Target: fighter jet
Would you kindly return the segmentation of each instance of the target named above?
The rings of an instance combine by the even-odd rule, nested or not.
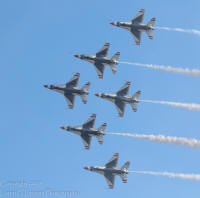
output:
[[[141,93],[141,91],[137,91],[133,96],[128,96],[130,86],[131,82],[127,81],[123,87],[120,90],[115,93],[111,94],[104,93],[100,93],[94,94],[98,97],[102,97],[100,98],[106,99],[114,103],[115,103],[116,107],[120,117],[123,117],[125,109],[126,104],[130,104],[134,112],[138,111],[137,110],[138,99]]]
[[[129,22],[111,22],[110,24],[114,25],[115,26],[123,28],[130,31],[132,34],[136,43],[136,45],[140,45],[141,36],[142,32],[146,32],[150,39],[153,39],[153,31],[155,28],[153,27],[155,23],[156,18],[153,18],[146,24],[143,23],[144,15],[144,9],[141,9],[134,19],[133,20]]]
[[[74,133],[78,135],[80,135],[81,138],[85,147],[85,149],[89,149],[90,147],[91,140],[92,136],[94,136],[98,139],[99,143],[99,144],[103,144],[103,135],[105,135],[104,131],[107,125],[105,122],[101,127],[97,128],[99,129],[94,128],[95,121],[96,117],[96,114],[92,114],[91,116],[83,125],[79,126],[72,127],[70,126],[64,127],[60,127],[61,129],[66,130],[70,132]]]
[[[103,166],[96,166],[84,167],[84,169],[91,171],[96,172],[100,174],[104,175],[105,178],[108,184],[110,189],[113,189],[114,186],[115,176],[118,175],[120,176],[124,184],[125,183],[127,182],[128,167],[129,169],[130,163],[128,160],[121,168],[117,167],[118,160],[119,154],[117,153],[115,153],[111,159],[110,159],[108,163],[107,163]]]
[[[102,79],[104,74],[105,65],[109,65],[113,73],[115,74],[117,71],[116,65],[118,64],[118,59],[120,55],[120,52],[118,52],[110,58],[108,57],[107,56],[110,44],[109,43],[105,43],[105,44],[96,54],[92,54],[86,55],[85,54],[79,55],[73,55],[77,58],[81,58],[79,59],[85,60],[93,64],[94,64],[95,68],[99,78]]]
[[[80,75],[80,73],[76,73],[70,80],[70,81],[65,84],[57,85],[44,85],[44,87],[55,91],[60,93],[63,94],[67,102],[70,109],[73,109],[74,106],[75,96],[78,95],[80,96],[84,104],[88,103],[87,102],[87,95],[89,94],[88,90],[90,85],[90,82],[88,82],[81,88],[78,87],[78,83]]]

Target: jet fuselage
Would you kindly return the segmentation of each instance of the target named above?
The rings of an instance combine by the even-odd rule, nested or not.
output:
[[[145,32],[149,30],[153,30],[154,28],[155,27],[146,24],[140,23],[124,22],[118,22],[117,21],[116,26],[126,29],[130,31],[135,29],[136,30],[143,31]]]
[[[108,57],[99,57],[95,55],[80,55],[80,59],[86,60],[87,61],[93,64],[97,63],[101,63],[105,65],[119,64],[117,63],[119,62]]]
[[[89,92],[78,87],[62,87],[51,85],[50,84],[50,89],[60,92],[63,92],[65,94],[69,93],[69,94],[84,95],[88,95],[89,93]]]
[[[118,101],[120,101],[128,104],[132,103],[136,103],[140,102],[134,99],[130,96],[119,96],[115,94],[100,94],[100,97],[108,100],[113,102]]]
[[[109,168],[104,166],[92,166],[88,168],[90,169],[88,170],[102,174],[110,174],[119,175],[128,174],[128,171],[127,170],[123,170],[123,169],[117,167],[113,168]]]
[[[68,131],[81,135],[82,133],[82,135],[86,134],[90,136],[94,136],[105,135],[105,134],[104,132],[94,128],[89,128],[89,129],[81,127],[83,126],[77,127],[72,127],[68,126],[67,129]]]

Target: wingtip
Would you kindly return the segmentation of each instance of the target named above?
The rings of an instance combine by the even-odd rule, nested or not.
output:
[[[144,13],[145,9],[143,7],[142,9],[141,7],[140,12]]]
[[[96,114],[92,114],[91,117],[95,117],[96,119]]]
[[[69,109],[73,109],[73,105],[69,105]]]
[[[103,79],[103,76],[102,75],[98,75],[99,79]]]

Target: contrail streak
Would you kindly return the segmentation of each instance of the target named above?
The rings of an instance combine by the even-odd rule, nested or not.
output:
[[[107,133],[112,135],[125,136],[140,139],[145,139],[151,141],[163,143],[174,144],[178,145],[191,147],[194,148],[200,148],[200,141],[196,139],[192,139],[181,137],[176,137],[160,135],[149,135],[139,134],[121,133]]]
[[[181,74],[194,76],[196,77],[200,76],[200,70],[198,69],[181,68],[169,66],[160,65],[146,64],[130,62],[119,62],[122,64],[127,64],[136,66],[141,67],[149,68],[158,70],[162,70],[164,71],[177,73]]]
[[[178,178],[190,180],[195,180],[200,181],[200,174],[185,174],[179,173],[181,174],[166,172],[161,172],[145,171],[128,171],[131,173],[145,174],[149,175],[160,176],[166,176],[172,178]]]
[[[189,110],[200,111],[200,104],[190,103],[180,103],[176,102],[162,101],[146,100],[140,100],[140,102],[154,103],[157,104],[163,104],[171,106],[179,107],[184,108]]]
[[[176,28],[162,27],[156,27],[155,29],[165,30],[170,31],[182,32],[186,33],[193,34],[200,36],[200,30],[192,29],[188,29]]]

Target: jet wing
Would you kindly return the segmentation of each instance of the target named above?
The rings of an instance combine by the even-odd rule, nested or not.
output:
[[[107,182],[110,189],[113,189],[114,188],[115,176],[116,175],[110,174],[106,173],[108,174],[104,174],[104,176]]]
[[[97,73],[98,73],[99,78],[101,78],[102,80],[103,76],[105,67],[102,63],[95,63],[94,65]]]
[[[76,73],[70,80],[70,81],[66,83],[66,87],[76,87],[78,84],[80,74],[78,73]]]
[[[96,56],[99,57],[104,56],[102,57],[107,56],[110,44],[111,43],[105,43],[103,47],[96,53]]]
[[[82,135],[80,136],[82,140],[85,147],[85,149],[89,149],[90,147],[91,139],[92,137],[88,135]]]
[[[107,163],[104,165],[108,168],[112,168],[117,166],[119,154],[117,153],[115,153],[111,159],[110,159],[108,163]]]
[[[136,23],[134,22],[139,23],[143,23],[144,18],[144,14],[145,10],[144,9],[140,9],[139,13],[133,18],[132,23]]]
[[[140,45],[142,32],[134,29],[132,29],[131,32],[136,43],[136,45]]]
[[[115,93],[119,96],[123,96],[128,95],[130,87],[131,82],[127,81],[123,87],[119,89],[121,90],[117,91],[117,93]]]
[[[124,113],[126,105],[125,103],[120,101],[116,101],[115,104],[120,117],[123,117],[124,115]]]
[[[83,128],[93,128],[94,124],[95,124],[96,114],[92,114],[90,118],[83,124]]]
[[[70,109],[73,109],[74,105],[75,97],[75,95],[71,94],[64,94],[66,100]]]

